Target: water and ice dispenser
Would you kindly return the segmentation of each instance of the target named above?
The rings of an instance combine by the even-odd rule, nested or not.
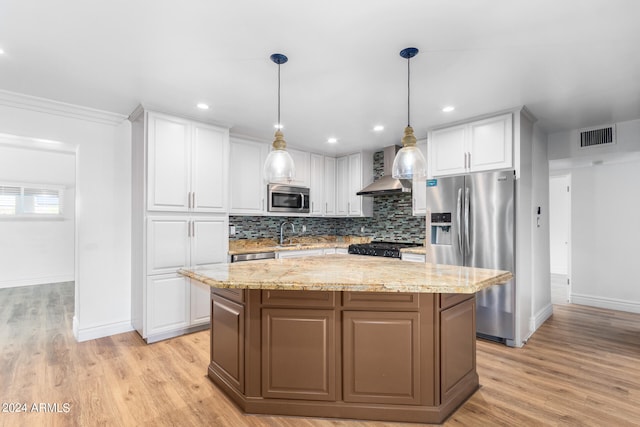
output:
[[[431,213],[431,244],[440,245],[451,245],[452,243],[451,212],[446,212],[444,213]]]

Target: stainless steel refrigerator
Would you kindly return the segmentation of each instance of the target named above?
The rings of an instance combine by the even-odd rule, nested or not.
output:
[[[510,346],[514,346],[516,277],[515,266],[515,180],[513,171],[501,171],[427,180],[427,208],[431,213],[431,228],[432,258],[429,262],[467,266],[511,271],[515,277],[505,285],[494,286],[478,293],[476,305],[477,311],[477,336],[502,342]]]

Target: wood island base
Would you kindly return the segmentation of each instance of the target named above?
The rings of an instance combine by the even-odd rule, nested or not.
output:
[[[212,287],[211,308],[211,361],[208,371],[209,378],[247,413],[429,423],[441,423],[478,389],[479,381],[476,371],[475,294],[394,293],[226,289]]]

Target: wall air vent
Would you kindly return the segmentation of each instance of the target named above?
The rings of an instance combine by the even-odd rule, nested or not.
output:
[[[579,144],[579,148],[589,148],[602,145],[615,144],[615,126],[611,124],[611,126],[583,129],[578,132],[580,137]]]

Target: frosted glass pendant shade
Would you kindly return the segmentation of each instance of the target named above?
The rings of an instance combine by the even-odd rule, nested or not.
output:
[[[269,154],[264,165],[264,180],[270,183],[288,183],[292,181],[295,175],[295,168],[293,159],[287,151],[283,149],[273,149]]]
[[[420,149],[415,146],[411,146],[409,147],[405,147],[398,151],[394,160],[392,171],[393,178],[400,179],[412,179],[426,177],[426,161]]]
[[[408,179],[421,178],[425,177],[427,173],[426,168],[426,161],[421,151],[416,145],[416,139],[413,133],[413,129],[409,126],[406,126],[402,140],[403,148],[396,153],[392,168],[392,177],[398,179]]]

